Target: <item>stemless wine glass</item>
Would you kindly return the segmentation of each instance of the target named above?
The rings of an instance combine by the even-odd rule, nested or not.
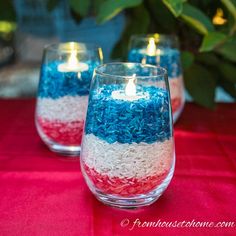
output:
[[[185,101],[184,91],[184,87],[182,71],[180,57],[178,38],[174,36],[168,35],[152,34],[147,35],[133,35],[130,40],[128,57],[128,61],[133,62],[138,62],[143,64],[147,64],[158,65],[167,69],[168,73],[172,107],[174,124],[179,117],[183,109]]]
[[[45,48],[42,63],[38,91],[35,120],[38,132],[41,138],[48,147],[53,151],[61,154],[74,156],[79,154],[81,145],[82,133],[87,106],[90,83],[91,81],[93,72],[95,67],[102,63],[102,49],[92,44],[88,44],[71,42],[50,45]]]
[[[91,85],[88,108],[83,137],[81,155],[81,169],[88,186],[94,195],[102,202],[109,205],[124,208],[130,208],[148,205],[157,200],[169,184],[174,171],[175,158],[172,117],[170,102],[167,74],[166,70],[160,67],[149,65],[143,65],[139,63],[107,63],[96,68],[94,74]]]

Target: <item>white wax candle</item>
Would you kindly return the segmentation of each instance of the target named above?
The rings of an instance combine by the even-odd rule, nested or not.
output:
[[[112,94],[112,98],[120,100],[131,101],[133,101],[144,98],[148,98],[148,95],[144,93],[138,93],[135,95],[128,95],[123,92],[125,91],[118,90],[117,91],[113,91]]]
[[[139,51],[141,54],[149,56],[159,56],[163,54],[161,53],[163,53],[161,49],[157,48],[156,43],[155,45],[155,40],[154,38],[150,38],[149,41],[148,46],[147,44],[147,48],[141,48]]]
[[[134,82],[135,78],[135,73],[131,79],[130,78],[126,86],[125,91],[117,90],[112,92],[112,97],[115,99],[131,101],[134,101],[143,98],[147,98],[148,96],[147,94],[141,93],[136,93],[136,86]]]
[[[76,50],[72,50],[69,58],[67,62],[62,64],[58,65],[58,71],[63,72],[79,72],[86,71],[90,68],[89,67],[86,63],[80,62],[78,61],[77,56],[77,52]]]
[[[86,63],[79,62],[77,63],[72,65],[68,63],[63,63],[59,65],[58,66],[58,71],[63,72],[79,72],[86,71],[90,68],[89,67]]]
[[[156,57],[156,63],[159,64],[160,62],[160,55],[162,54],[162,50],[158,49],[156,45],[155,39],[154,38],[150,38],[148,43],[147,48],[143,48],[139,49],[139,53],[140,53],[145,56],[142,60],[141,62],[142,64],[146,64],[147,60],[146,56],[155,57]]]
[[[162,50],[160,49],[158,49],[156,50],[154,55],[152,54],[153,55],[148,54],[147,50],[142,48],[142,49],[139,50],[140,53],[144,55],[151,56],[159,56],[163,54]]]

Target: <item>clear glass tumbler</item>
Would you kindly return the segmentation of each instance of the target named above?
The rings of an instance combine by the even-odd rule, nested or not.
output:
[[[61,154],[74,156],[79,155],[81,147],[82,132],[86,113],[90,84],[94,68],[102,63],[102,49],[92,44],[89,44],[70,42],[51,45],[45,48],[41,68],[40,79],[39,83],[35,119],[38,132],[41,138],[50,149]]]
[[[95,69],[90,91],[88,108],[82,144],[81,157],[81,169],[87,184],[94,195],[101,201],[106,204],[122,208],[130,208],[148,205],[156,201],[168,186],[174,172],[175,158],[172,117],[170,102],[167,72],[164,68],[150,65],[143,65],[139,63],[109,63],[100,66]]]
[[[178,38],[170,35],[151,34],[149,35],[133,35],[130,40],[128,58],[128,62],[136,62],[144,64],[158,65],[167,69],[168,73],[169,84],[171,97],[171,101],[173,117],[174,124],[179,117],[183,109],[185,101],[183,76],[181,64],[179,47]]]

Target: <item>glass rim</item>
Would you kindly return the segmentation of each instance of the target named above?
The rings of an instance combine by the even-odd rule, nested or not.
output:
[[[155,69],[159,72],[158,73],[157,75],[143,75],[145,76],[139,75],[135,75],[135,78],[142,79],[150,79],[164,77],[168,77],[168,75],[167,71],[164,67],[147,64],[136,63],[130,62],[109,62],[111,63],[106,63],[98,66],[94,69],[94,73],[101,76],[110,77],[122,78],[122,79],[126,78],[130,79],[133,78],[133,75],[123,75],[106,73],[102,72],[101,69],[106,67],[107,66],[111,66],[126,65],[129,67],[128,65],[132,65],[133,67],[138,66]]]
[[[98,45],[94,43],[79,42],[73,41],[69,41],[71,42],[63,42],[48,44],[44,46],[44,51],[58,52],[65,53],[69,53],[74,50],[76,50],[76,52],[84,52],[88,50],[102,50],[102,48]],[[76,45],[76,48],[73,49],[68,47],[70,44],[75,45]],[[78,46],[82,46],[82,45],[86,47],[85,48],[81,48]]]
[[[171,40],[179,42],[178,41],[178,37],[176,35],[172,34],[164,34],[154,33],[151,33],[147,34],[135,34],[131,36],[131,39],[135,39],[146,40],[150,38],[158,39],[158,38],[162,40]]]
[[[136,34],[132,35],[129,41],[129,48],[131,48],[133,43],[149,43],[150,38],[154,38],[155,44],[159,45],[168,46],[174,48],[179,48],[180,44],[179,43],[179,39],[176,35],[170,34],[163,34],[153,33],[151,34]]]

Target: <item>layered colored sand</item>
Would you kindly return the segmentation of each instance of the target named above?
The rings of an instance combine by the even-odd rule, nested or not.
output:
[[[157,188],[169,173],[173,159],[173,141],[172,139],[161,142],[156,142],[152,144],[141,143],[139,144],[135,143],[131,144],[121,144],[117,143],[109,144],[105,141],[103,141],[95,136],[90,134],[85,136],[84,143],[84,156],[85,160],[84,168],[87,175],[93,183],[95,187],[107,194],[116,194],[125,197],[133,196],[139,194],[145,194]]]
[[[184,86],[181,66],[180,59],[180,51],[174,48],[164,47],[160,47],[160,55],[154,56],[150,56],[143,54],[143,50],[139,49],[133,49],[129,52],[128,56],[128,60],[131,62],[137,62],[141,63],[145,62],[147,64],[158,65],[167,69],[169,82],[171,99],[172,109],[174,117],[176,117],[175,114],[180,112],[184,104],[185,99],[184,96]]]
[[[51,140],[59,144],[66,145],[70,145],[74,146],[82,144],[81,143],[84,120],[73,121],[69,122],[64,122],[56,120],[48,120],[41,117],[38,117],[38,123],[43,133]]]
[[[49,141],[54,142],[58,144],[75,146],[81,144],[82,134],[87,106],[87,96],[75,96],[73,97],[69,96],[65,96],[58,99],[43,98],[39,98],[37,102],[37,115],[36,119],[38,126],[40,130]]]
[[[105,86],[101,89],[99,94],[93,94],[89,104],[86,123],[85,135],[83,141],[82,164],[83,169],[91,183],[100,191],[107,194],[112,194],[124,197],[131,197],[140,194],[145,194],[157,188],[167,176],[172,165],[174,148],[173,144],[171,123],[170,119],[169,110],[168,94],[164,90],[153,87],[149,87],[143,90],[149,94],[150,99],[139,99],[135,101],[126,101],[114,99],[110,96],[113,90],[117,90],[116,86]]]
[[[48,64],[43,65],[41,69],[41,74],[38,94],[36,116],[37,127],[41,136],[46,143],[51,143],[68,146],[81,146],[82,133],[87,107],[90,82],[92,77],[93,69],[99,64],[95,62],[88,62],[90,70],[79,73],[73,72],[62,72],[58,71],[59,62],[55,61]]]
[[[142,178],[138,178],[132,177],[134,178],[122,177],[110,177],[109,175],[103,174],[98,173],[94,168],[91,168],[85,165],[85,169],[87,173],[88,176],[94,184],[96,188],[101,189],[102,189],[103,193],[110,194],[116,194],[125,197],[130,197],[139,194],[145,194],[153,190],[159,185],[160,185],[167,175],[169,171],[170,170],[163,171],[162,174],[158,175],[148,176]]]

